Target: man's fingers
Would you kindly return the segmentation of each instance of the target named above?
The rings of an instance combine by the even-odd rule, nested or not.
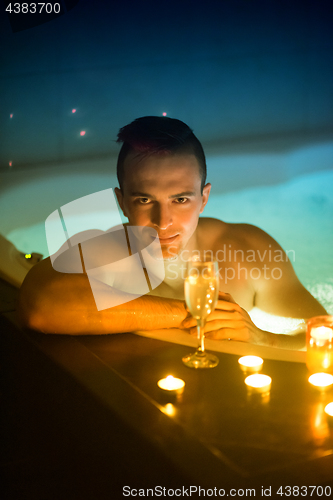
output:
[[[235,303],[234,299],[233,298],[230,294],[225,292],[219,291],[218,298],[219,300],[223,300],[228,302]]]
[[[246,342],[247,340],[240,334],[239,330],[237,330],[233,328],[221,328],[223,329],[216,330],[209,332],[205,333],[205,337],[208,339],[215,340],[230,340],[241,341]]]
[[[213,321],[207,322],[204,328],[204,333],[207,338],[221,339],[226,338],[232,338],[236,336],[240,331],[244,329],[244,323],[240,319],[239,321],[223,319],[224,320],[218,319]],[[190,327],[190,334],[194,336],[197,334],[197,327]],[[228,335],[224,334],[228,331]]]
[[[232,311],[236,311],[241,309],[240,306],[233,301],[222,299],[219,298],[217,302],[215,307],[215,311],[218,310]]]
[[[218,319],[214,321],[208,322],[206,323],[204,330],[206,335],[210,332],[217,331],[224,329],[231,330],[236,331],[234,330],[240,329],[244,327],[244,323],[240,320],[238,321],[236,320]]]
[[[218,298],[214,311],[208,316],[207,321],[210,321],[213,317],[215,311],[237,311],[241,309],[240,307],[234,300],[230,294],[225,292],[219,291]],[[186,304],[186,310],[188,311],[188,315],[182,323],[182,327],[189,328],[196,324],[196,320],[192,317]]]
[[[244,319],[242,314],[241,311],[229,310],[230,311],[222,310],[214,310],[207,318],[206,324],[210,324],[216,320],[222,320],[220,321],[227,320],[236,321]]]
[[[223,301],[219,301],[219,306],[213,312],[209,314],[206,320],[206,324],[212,324],[216,320],[233,320],[237,321],[243,318],[242,310],[237,304],[229,303]],[[186,328],[190,328],[196,326],[197,322],[194,318],[189,316],[182,322],[182,327]]]
[[[217,329],[207,330],[207,324],[205,327],[205,338],[213,340],[228,340],[247,341],[243,332],[243,331],[236,328],[226,327]],[[193,337],[197,337],[197,328],[191,328],[189,332]]]

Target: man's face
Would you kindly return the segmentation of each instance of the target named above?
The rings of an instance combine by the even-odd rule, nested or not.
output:
[[[124,171],[123,193],[116,187],[116,195],[124,214],[129,220],[129,225],[153,227],[157,232],[159,237],[164,260],[175,257],[186,245],[195,232],[198,222],[199,215],[203,210],[207,202],[211,186],[207,183],[201,195],[201,179],[198,161],[194,155],[190,154],[168,155],[164,156],[158,155],[152,155],[144,158],[138,157],[135,153],[131,153],[125,158]]]

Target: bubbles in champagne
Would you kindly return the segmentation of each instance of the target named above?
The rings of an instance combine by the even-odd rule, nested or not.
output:
[[[196,319],[204,319],[214,310],[218,296],[218,287],[217,278],[213,277],[207,278],[198,274],[197,276],[189,275],[185,281],[185,300],[192,316]]]

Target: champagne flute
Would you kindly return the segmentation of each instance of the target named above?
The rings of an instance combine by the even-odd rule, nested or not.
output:
[[[192,368],[211,368],[217,366],[219,360],[216,356],[205,351],[204,340],[204,328],[207,316],[214,310],[218,298],[219,286],[219,280],[218,263],[215,261],[206,261],[196,256],[188,261],[187,268],[187,273],[184,286],[185,290],[185,301],[190,312],[197,322],[197,330],[198,346],[196,351],[183,357],[182,360],[185,365]]]

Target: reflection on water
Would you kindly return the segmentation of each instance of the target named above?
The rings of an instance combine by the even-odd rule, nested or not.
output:
[[[322,401],[313,406],[313,411],[311,415],[311,425],[312,433],[317,445],[324,445],[325,441],[330,435],[330,430],[328,425],[327,418],[325,412],[325,405]]]

